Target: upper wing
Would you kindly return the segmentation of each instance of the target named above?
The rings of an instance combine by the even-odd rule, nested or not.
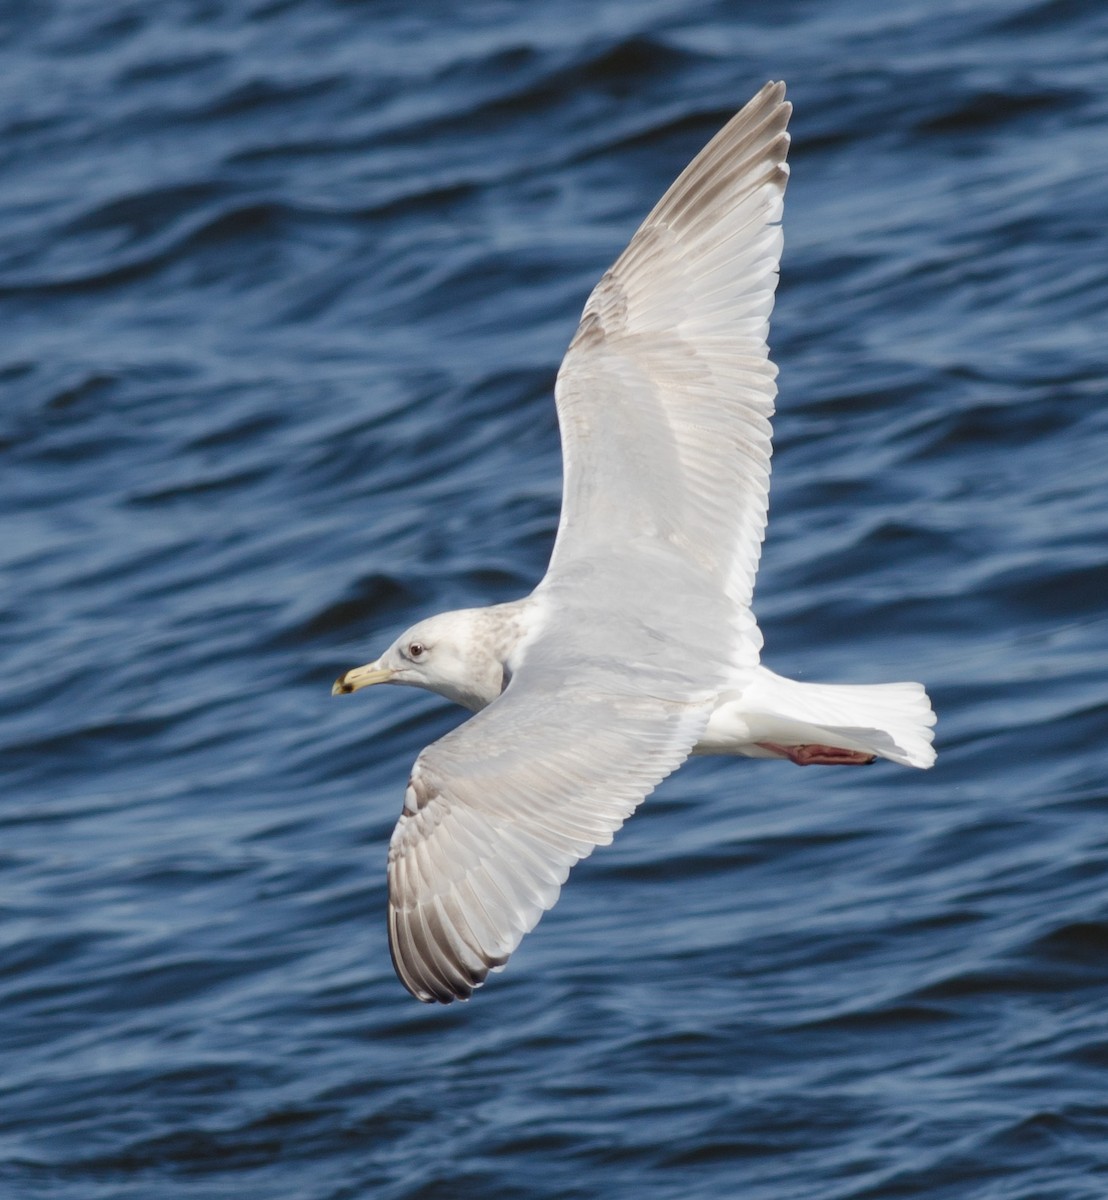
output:
[[[776,369],[769,359],[766,337],[778,274],[790,111],[782,83],[769,83],[724,127],[676,180],[593,291],[559,373],[556,394],[564,457],[564,491],[561,519],[548,577],[554,576],[573,559],[595,555],[597,540],[668,540],[711,571],[740,613],[749,606],[766,518],[771,431]],[[737,648],[738,662],[753,666],[761,641],[751,618]]]
[[[599,665],[583,663],[571,652],[559,663],[529,664],[495,703],[421,753],[415,765],[389,851],[389,938],[396,973],[411,993],[426,1002],[467,998],[492,970],[502,966],[523,937],[555,901],[572,865],[611,837],[655,785],[681,763],[705,726],[712,701],[683,703],[643,693],[639,674],[623,676],[615,663],[610,679]]]

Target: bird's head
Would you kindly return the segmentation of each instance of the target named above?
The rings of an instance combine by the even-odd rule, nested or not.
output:
[[[484,707],[500,694],[504,685],[504,668],[500,657],[484,632],[481,619],[488,610],[472,609],[440,614],[420,622],[407,630],[376,660],[345,672],[334,682],[332,695],[347,694],[371,685],[386,683],[417,687],[435,692],[474,711]]]

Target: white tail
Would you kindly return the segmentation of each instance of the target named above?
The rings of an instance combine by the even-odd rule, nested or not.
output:
[[[821,744],[870,753],[902,764],[925,769],[933,765],[936,756],[932,744],[936,718],[922,684],[911,682],[865,685],[837,685],[792,681],[759,666],[749,686],[715,711],[698,751],[702,753],[738,753],[761,758],[768,754],[756,744],[765,741],[782,745]]]

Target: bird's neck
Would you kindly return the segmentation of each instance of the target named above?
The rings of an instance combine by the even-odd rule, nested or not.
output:
[[[472,638],[475,652],[464,683],[451,688],[448,698],[474,712],[480,711],[494,701],[505,689],[517,664],[519,650],[531,633],[536,617],[536,602],[531,596],[519,600],[475,610],[473,614],[474,626]]]

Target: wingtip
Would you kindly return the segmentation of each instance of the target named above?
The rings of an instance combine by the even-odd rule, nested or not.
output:
[[[783,114],[785,125],[791,119],[793,108],[792,103],[786,99],[787,88],[783,80],[769,81],[754,98],[754,102],[768,103]]]
[[[388,908],[388,945],[395,973],[406,990],[416,999],[426,1004],[450,1004],[456,1001],[467,1001],[484,983],[490,970],[500,969],[508,959],[488,958],[478,966],[446,955],[442,937],[437,938],[426,924],[423,913],[408,914],[408,921],[391,901]],[[413,922],[412,917],[418,917],[418,925]]]

